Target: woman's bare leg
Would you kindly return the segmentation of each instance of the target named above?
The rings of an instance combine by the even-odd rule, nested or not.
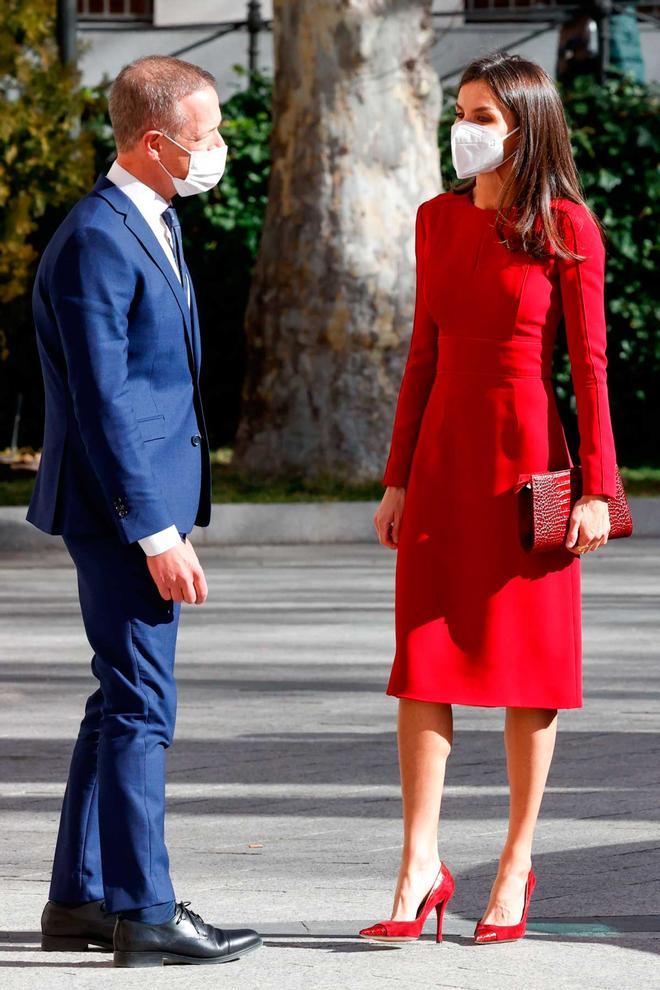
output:
[[[510,794],[509,829],[488,904],[482,918],[484,922],[500,925],[516,924],[521,919],[524,903],[525,882],[531,865],[532,845],[535,828],[554,751],[557,726],[557,710],[536,708],[507,708],[504,733]]]
[[[421,901],[429,890],[439,870],[438,837],[439,818],[446,763],[452,745],[453,721],[451,705],[425,702],[402,698],[399,702],[398,719],[398,742],[403,808],[403,844],[401,866],[394,900],[392,920],[411,920],[415,917]]]

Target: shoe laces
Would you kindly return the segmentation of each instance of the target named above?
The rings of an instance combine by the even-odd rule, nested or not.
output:
[[[204,922],[201,916],[195,912],[189,909],[190,901],[186,902],[182,901],[177,903],[177,911],[175,919],[177,926],[185,916],[192,923],[195,929],[198,934],[204,934],[204,929],[199,927],[199,925],[204,926]]]

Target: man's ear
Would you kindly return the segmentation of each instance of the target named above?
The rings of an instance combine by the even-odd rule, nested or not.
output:
[[[148,158],[155,162],[160,160],[161,154],[161,143],[163,139],[161,132],[155,130],[151,130],[146,132],[142,135],[141,142]]]

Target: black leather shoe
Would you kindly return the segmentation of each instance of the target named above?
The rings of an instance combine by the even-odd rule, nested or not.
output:
[[[113,950],[113,935],[117,914],[106,914],[104,910],[105,901],[101,900],[87,903],[77,907],[66,907],[50,900],[45,905],[41,918],[41,948],[46,951],[86,951],[89,946],[98,946],[108,950]]]
[[[161,966],[165,964],[208,964],[230,962],[261,946],[263,942],[257,932],[251,929],[220,929],[204,922],[199,915],[188,909],[189,902],[177,902],[175,915],[169,922],[153,925],[136,922],[122,917],[120,912],[114,930],[114,967]]]

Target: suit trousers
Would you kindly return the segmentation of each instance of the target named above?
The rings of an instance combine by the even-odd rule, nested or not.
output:
[[[165,752],[172,742],[176,715],[175,650],[181,603],[163,600],[149,572],[144,552],[138,543],[123,544],[115,538],[100,536],[64,535],[64,542],[76,568],[80,605],[87,638],[93,651],[91,668],[100,685],[88,698],[71,760],[58,831],[49,896],[52,900],[76,902],[104,899],[109,912],[137,909],[174,900],[164,833],[165,791]]]

